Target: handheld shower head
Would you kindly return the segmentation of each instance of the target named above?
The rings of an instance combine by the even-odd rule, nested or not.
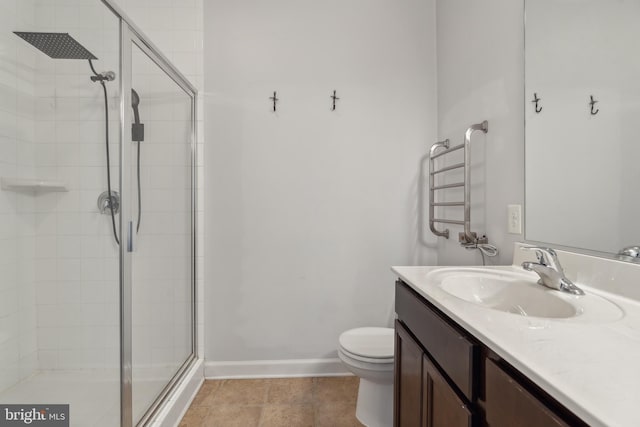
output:
[[[137,92],[132,88],[131,90],[132,108],[137,111],[138,106],[140,102],[140,98]]]
[[[132,140],[139,142],[144,141],[144,125],[140,121],[139,111],[138,107],[140,102],[140,98],[137,92],[132,88],[131,91],[131,101],[134,117],[134,122],[132,125]]]

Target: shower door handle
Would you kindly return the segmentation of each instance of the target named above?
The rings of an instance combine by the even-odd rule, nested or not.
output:
[[[133,252],[133,221],[129,221],[128,223],[127,230],[127,251],[129,252]]]

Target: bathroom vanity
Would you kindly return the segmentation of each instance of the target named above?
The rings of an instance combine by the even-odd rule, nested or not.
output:
[[[413,426],[444,427],[485,425],[498,426],[575,426],[586,425],[561,405],[478,340],[414,291],[401,280],[396,282],[396,308],[398,315],[396,322],[395,409],[395,425],[404,427]]]
[[[587,298],[561,295],[535,284],[538,277],[515,266],[477,268],[397,267],[393,269],[400,279],[396,283],[396,335],[394,407],[394,423],[396,427],[419,426],[442,427],[465,426],[632,426],[638,423],[637,409],[640,405],[636,384],[640,374],[637,361],[640,356],[640,304],[628,295],[609,293],[579,282],[584,288]],[[528,313],[518,313],[489,299],[488,294],[501,280],[508,284],[504,289],[516,289],[520,286],[530,286],[531,294],[517,292],[506,299],[524,297],[523,307]],[[606,268],[582,268],[585,278],[592,273],[608,277],[610,288],[615,290],[618,285]],[[614,271],[630,268],[636,276],[638,267],[604,259]],[[457,290],[466,289],[474,296],[467,298]]]
[[[585,292],[584,296],[562,294],[572,286],[545,273],[548,265],[515,248],[513,266],[489,267],[396,267],[396,329],[394,425],[399,426],[601,426],[640,426],[640,250],[640,199],[634,183],[639,181],[640,169],[634,166],[640,152],[634,118],[640,113],[639,64],[632,41],[638,40],[640,2],[618,2],[554,0],[525,0],[524,102],[525,119],[525,240],[574,249],[560,252],[566,278]],[[444,179],[440,173],[465,166],[440,159],[441,165],[430,170],[429,199],[431,231],[437,236],[449,239],[449,230],[433,229],[433,223],[468,226],[469,192],[463,198],[434,196],[432,192],[465,185]],[[502,185],[492,189],[486,186],[487,195],[473,194],[476,203],[497,208],[488,191],[503,191]],[[476,231],[497,231],[504,216],[497,215]],[[558,291],[536,285],[539,276],[522,271],[523,266],[540,273],[547,286],[556,282]],[[447,215],[463,205],[465,221]],[[627,263],[608,258],[622,254]],[[461,99],[467,109],[475,104]],[[506,168],[504,179],[514,178]]]

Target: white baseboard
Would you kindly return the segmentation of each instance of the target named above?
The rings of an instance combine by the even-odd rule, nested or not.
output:
[[[236,361],[211,361],[205,362],[205,378],[210,379],[267,378],[302,377],[319,376],[339,376],[352,375],[338,358],[333,358],[329,359],[310,359],[276,360]]]

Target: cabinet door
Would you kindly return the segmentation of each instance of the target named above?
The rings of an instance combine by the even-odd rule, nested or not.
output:
[[[514,426],[525,427],[568,427],[568,424],[563,421],[549,408],[545,404],[530,393],[490,359],[486,359],[485,365],[486,369],[486,416],[487,424],[492,427],[510,427]]]
[[[423,358],[423,420],[422,427],[470,427],[472,424],[472,415],[468,407],[447,382],[436,367],[432,363],[426,355]]]
[[[394,426],[399,427],[417,427],[421,426],[422,407],[422,365],[423,351],[399,321],[396,321],[395,328],[396,332],[395,345],[395,371],[394,394]]]
[[[435,308],[424,300],[413,290],[401,281],[398,281],[396,287],[396,311],[405,326],[428,353],[430,357],[442,370],[467,400],[471,402],[476,399],[476,392],[477,374],[474,369],[479,353],[479,346],[472,341],[468,333],[463,331],[457,326],[453,326],[451,320],[438,313]]]

